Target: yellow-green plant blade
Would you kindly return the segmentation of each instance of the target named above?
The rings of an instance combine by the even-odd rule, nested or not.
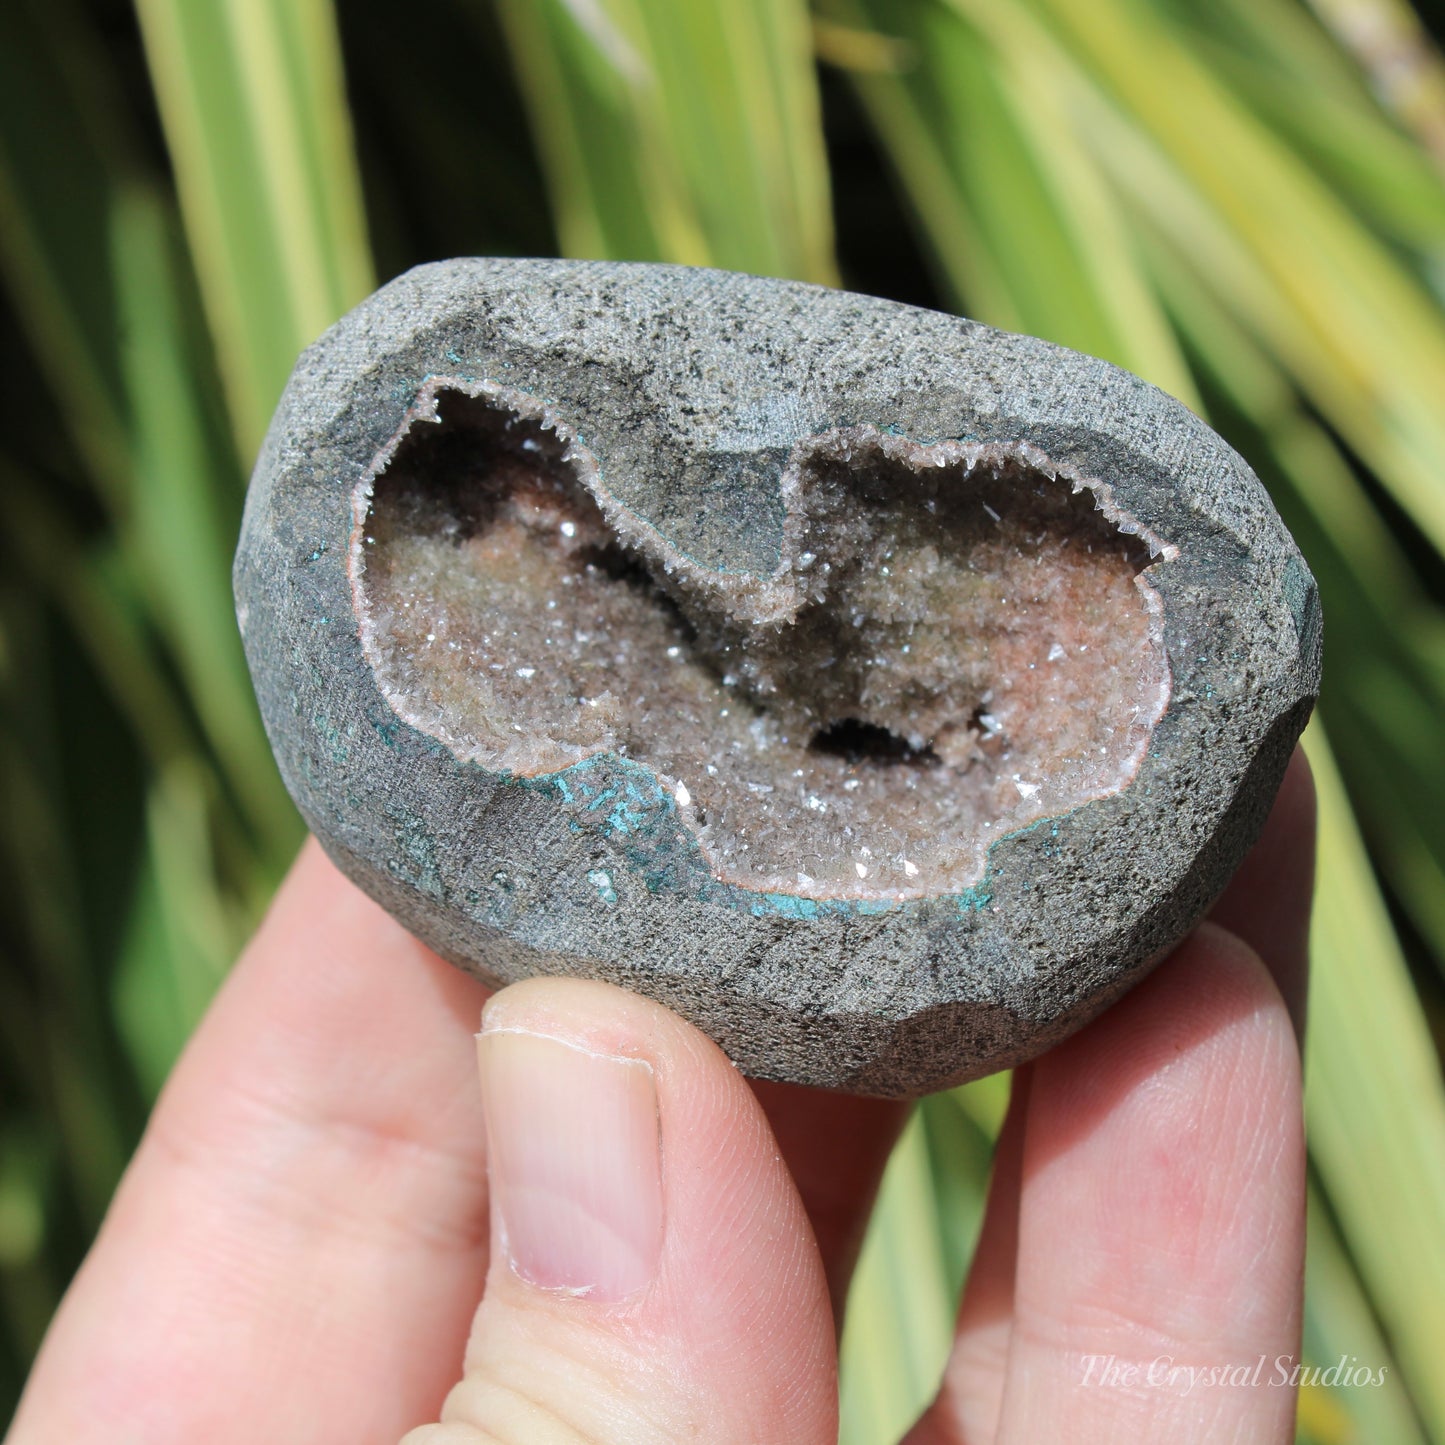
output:
[[[500,8],[543,156],[563,246],[569,254],[612,259],[667,260],[827,282],[833,280],[831,207],[807,12],[800,0],[710,0],[681,6],[668,0],[600,0],[584,5],[558,0],[503,0]]]
[[[1369,216],[1373,227],[1427,258],[1439,258],[1445,226],[1445,187],[1430,160],[1375,109],[1319,83],[1318,76],[1281,74],[1280,64],[1240,53],[1237,48],[1222,44],[1209,51],[1210,66],[1223,76],[1254,112],[1282,137],[1359,212]]]
[[[1337,445],[1300,404],[1279,368],[1229,316],[1211,303],[1181,257],[1159,244],[1145,244],[1151,271],[1219,406],[1229,408],[1232,428],[1268,484],[1317,574],[1325,603],[1329,644],[1324,706],[1377,854],[1387,866],[1393,888],[1445,967],[1445,780],[1438,769],[1438,717],[1445,708],[1445,672],[1436,639],[1445,628],[1445,614],[1419,584],[1407,558],[1367,499]]]
[[[848,1303],[841,1350],[842,1445],[893,1445],[936,1392],[951,1343],[957,1302],[981,1224],[995,1140],[1008,1096],[1007,1076],[1000,1075],[922,1101],[887,1170]]]
[[[1427,535],[1445,550],[1445,488],[1436,459],[1445,451],[1445,409],[1439,405],[1445,382],[1445,321],[1432,297],[1290,148],[1193,56],[1156,10],[1135,0],[1099,0],[1085,9],[1062,0],[1038,0],[1060,37],[1136,126],[1141,126],[1249,258],[1277,296],[1298,342],[1289,359],[1302,387],[1325,409]]]
[[[178,186],[188,236],[216,344],[242,458],[252,456],[298,352],[371,288],[370,265],[334,22],[329,0],[220,0],[200,5],[183,0],[136,0],[146,51]]]
[[[1007,330],[1024,330],[1023,316],[991,248],[986,244],[977,217],[952,170],[953,159],[914,85],[904,83],[899,74],[885,67],[848,65],[858,95],[901,181],[905,194],[948,291],[967,296],[969,313]],[[848,34],[879,35],[861,28],[868,23],[868,14],[856,0],[831,0],[828,14],[846,17]],[[911,64],[898,70],[905,74],[916,70],[915,44],[880,34],[877,44],[907,51]],[[846,54],[857,55],[856,40]]]
[[[953,304],[977,308],[972,285],[983,273],[986,299],[997,305],[1000,290],[1008,296],[998,315],[980,312],[982,319],[1037,334],[1128,367],[1196,406],[1193,382],[1166,320],[1133,255],[1134,242],[1119,215],[1110,185],[1085,146],[1076,137],[1067,97],[1072,71],[1052,52],[1031,46],[1026,30],[1006,28],[1003,45],[961,7],[848,3],[831,8],[855,23],[887,24],[919,59],[904,75],[856,75],[865,102],[897,131],[913,122],[937,143],[940,163],[931,175],[893,145],[914,208],[929,221],[929,240],[945,275]],[[981,268],[975,251],[958,248],[937,193],[939,187],[963,198],[990,262]],[[996,27],[998,16],[985,6],[984,20]]]
[[[205,778],[187,759],[178,759],[154,784],[147,802],[148,848],[115,983],[115,1013],[147,1092],[158,1091],[187,1038],[201,1018],[243,938],[246,921],[228,906],[217,887],[208,826],[209,797]]]
[[[1357,56],[1382,103],[1408,125],[1445,175],[1445,63],[1408,0],[1308,0],[1311,5],[1344,45]]]
[[[1214,0],[1206,6],[1187,2],[1172,7],[1174,21],[1194,42],[1212,38],[1211,63],[1225,49],[1235,56],[1257,57],[1286,80],[1301,83],[1337,102],[1378,115],[1379,111],[1353,58],[1335,42],[1299,0]]]
[[[577,30],[551,5],[503,0],[498,9],[505,24],[513,63],[530,109],[533,133],[545,168],[551,204],[562,249],[565,255],[587,258],[661,259],[662,241],[657,232],[664,223],[675,231],[679,223],[653,214],[634,156],[633,126],[625,85],[607,61],[608,42]],[[701,252],[702,244],[691,225],[686,236],[673,238],[687,252]]]
[[[1319,878],[1312,935],[1313,975],[1307,1055],[1307,1117],[1312,1154],[1342,1232],[1407,1377],[1407,1386],[1433,1439],[1445,1439],[1445,1377],[1438,1366],[1445,1357],[1445,1094],[1437,1055],[1346,800],[1344,789],[1322,731],[1312,726],[1308,744],[1320,799]]]
[[[1192,56],[1157,7],[1127,0],[1080,8],[1061,0],[946,0],[955,14],[968,20],[992,48],[991,68],[1049,77],[1049,92],[1062,100],[1078,143],[1127,195],[1132,192],[1194,255],[1220,301],[1267,339],[1293,378],[1350,441],[1436,545],[1445,545],[1445,488],[1435,461],[1445,446],[1445,409],[1438,404],[1445,377],[1445,317],[1423,285],[1280,137]],[[863,95],[903,87],[926,114],[927,93],[950,86],[942,52],[928,46],[908,75],[859,77]],[[904,35],[913,24],[941,25],[936,6],[881,4],[862,11],[851,0],[834,0],[827,13],[871,15],[876,25]],[[1006,204],[1013,190],[1001,177],[989,193],[955,175],[975,211]],[[1416,188],[1427,211],[1437,200],[1415,171]],[[920,211],[939,216],[942,206],[913,197]],[[1065,295],[1059,316],[1066,320],[1071,306]]]
[[[1302,1358],[1311,1366],[1326,1370],[1344,1358],[1349,1363],[1350,1383],[1304,1390],[1299,1401],[1302,1424],[1308,1416],[1314,1437],[1324,1442],[1386,1441],[1393,1445],[1427,1445],[1394,1356],[1377,1323],[1364,1290],[1326,1205],[1312,1182],[1308,1199],[1308,1249]],[[1368,1382],[1357,1374],[1360,1368],[1370,1372]]]
[[[155,614],[178,660],[190,694],[242,805],[267,841],[288,840],[296,830],[295,812],[281,785],[261,726],[241,649],[229,582],[234,516],[222,519],[221,502],[233,488],[233,473],[216,438],[209,434],[175,277],[182,272],[163,206],[152,192],[133,186],[121,192],[114,212],[112,248],[122,334],[122,366],[129,407],[135,471],[125,525]]]
[[[1362,802],[1360,810],[1395,893],[1418,930],[1431,945],[1438,962],[1445,966],[1445,888],[1441,885],[1445,863],[1445,785],[1437,766],[1442,709],[1438,701],[1413,684],[1411,677],[1378,658],[1363,657],[1353,679],[1363,691],[1350,699],[1351,707],[1336,709],[1348,718],[1350,759],[1347,773]]]
[[[109,14],[103,36],[88,0],[19,0],[0,9],[0,275],[19,326],[4,328],[10,387],[0,479],[6,502],[0,593],[0,832],[5,920],[0,976],[6,1062],[0,1068],[0,1131],[36,1132],[53,1145],[43,1178],[48,1225],[28,1256],[0,1260],[0,1395],[10,1401],[31,1346],[38,1290],[53,1304],[104,1212],[159,1075],[150,1063],[174,1053],[182,1033],[146,1009],[121,1029],[111,992],[124,939],[127,959],[214,973],[240,937],[239,909],[273,885],[299,830],[260,733],[235,634],[226,575],[242,482],[176,222],[127,53],[123,13]],[[154,927],[134,924],[141,878],[169,880]]]
[[[920,1101],[919,1109],[927,1142],[944,1267],[943,1289],[955,1308],[966,1280],[981,1225],[997,1138],[1007,1106],[1011,1075],[1001,1074]]]
[[[840,1445],[879,1445],[899,1439],[938,1387],[952,1334],[955,1302],[947,1284],[946,1251],[940,1229],[938,1200],[923,1115],[916,1111],[890,1159],[853,1281],[840,1348],[841,1402]]]

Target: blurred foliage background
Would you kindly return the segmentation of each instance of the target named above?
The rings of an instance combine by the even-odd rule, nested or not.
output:
[[[1445,1445],[1445,727],[1445,86],[1440,17],[1395,0],[760,0],[440,0],[405,13],[372,0],[8,0],[0,9],[0,412],[0,947],[0,1404],[11,1404],[59,1295],[91,1238],[161,1080],[296,848],[301,832],[257,722],[232,618],[228,569],[248,467],[297,351],[375,284],[417,262],[457,254],[553,254],[683,261],[809,279],[958,311],[1103,356],[1152,379],[1210,419],[1259,470],[1320,579],[1328,628],[1325,695],[1310,740],[1323,817],[1308,1088],[1312,1186],[1305,1356],[1387,1368],[1383,1387],[1303,1389],[1300,1440]],[[921,1105],[892,1163],[850,1305],[843,1350],[846,1445],[891,1442],[936,1385],[1007,1084],[996,1078]]]

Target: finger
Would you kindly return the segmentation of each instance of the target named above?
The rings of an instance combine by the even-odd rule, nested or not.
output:
[[[908,1117],[910,1106],[906,1101],[856,1098],[796,1085],[752,1080],[752,1088],[766,1114],[785,1163],[798,1188],[820,1250],[836,1319],[841,1323],[847,1292],[871,1211],[891,1151]]]
[[[434,1414],[460,1363],[459,1344],[485,1272],[487,1211],[472,1036],[485,996],[480,987],[418,944],[309,845],[171,1078],[101,1232],[45,1343],[15,1425],[15,1445],[143,1440],[150,1444],[276,1440],[393,1443],[407,1427]]]
[[[1315,862],[1316,798],[1308,760],[1302,748],[1296,749],[1260,839],[1212,910],[1212,919],[1247,942],[1268,966],[1288,1006],[1298,1034],[1302,1036],[1306,1009],[1309,921]]]
[[[984,1220],[959,1315],[957,1333],[939,1396],[909,1437],[910,1445],[943,1445],[994,1439],[1002,1399],[1005,1361],[1011,1331],[1018,1205],[1025,1117],[1026,1071],[1017,1073],[1008,1116],[1000,1138]],[[1259,841],[1213,910],[1212,918],[1234,929],[1264,957],[1285,998],[1298,1031],[1303,1023],[1310,899],[1313,884],[1315,807],[1313,782],[1303,750],[1297,748]]]
[[[998,1438],[1003,1444],[1057,1438],[1062,1420],[1079,1445],[1130,1439],[1289,1441],[1293,1430],[1293,1392],[1240,1382],[1256,1364],[1297,1351],[1304,1240],[1304,1157],[1298,1050],[1283,1000],[1253,950],[1223,930],[1206,924],[1133,993],[1084,1031],[1035,1063],[1025,1133],[1013,1323]]]
[[[1009,1106],[997,1144],[984,1214],[959,1312],[956,1334],[938,1396],[907,1438],[906,1445],[956,1445],[994,1440],[1001,1406],[1012,1319],[1024,1137],[1032,1065],[1024,1065],[1013,1074]]]
[[[836,1363],[825,1279],[807,1219],[760,1107],[743,1078],[709,1040],[664,1008],[607,985],[549,978],[514,985],[491,1000],[479,1041],[494,1208],[492,1266],[468,1347],[465,1377],[449,1396],[440,1424],[410,1434],[405,1445],[546,1445],[583,1440],[599,1445],[784,1440],[793,1445],[834,1445],[837,1428]]]

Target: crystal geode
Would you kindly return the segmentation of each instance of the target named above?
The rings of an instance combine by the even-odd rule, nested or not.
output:
[[[1319,624],[1315,583],[1251,470],[1190,411],[1107,363],[937,313],[795,283],[658,265],[476,260],[421,267],[389,285],[340,322],[299,362],[257,464],[236,564],[238,610],[263,714],[287,784],[332,858],[427,944],[490,983],[548,971],[605,978],[656,997],[704,1028],[748,1073],[877,1094],[916,1094],[1019,1062],[1049,1046],[1120,994],[1195,923],[1256,836],[1318,688]]]

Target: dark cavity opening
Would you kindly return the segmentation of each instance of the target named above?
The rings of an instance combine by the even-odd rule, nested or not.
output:
[[[924,767],[940,766],[941,760],[929,744],[916,748],[906,739],[879,725],[854,718],[844,718],[815,733],[808,746],[811,751],[839,757],[852,764],[867,763]]]

